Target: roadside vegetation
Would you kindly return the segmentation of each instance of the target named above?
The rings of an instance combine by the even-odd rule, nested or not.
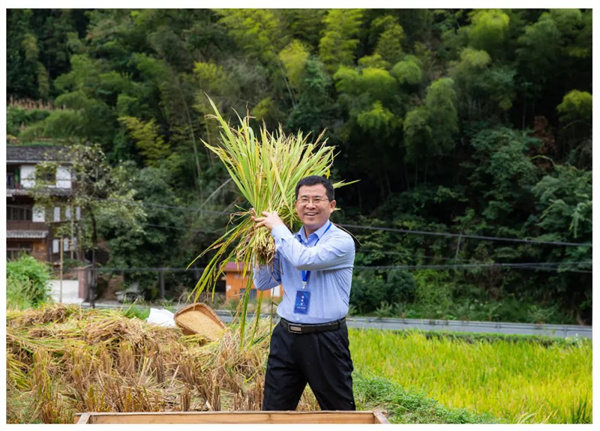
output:
[[[22,310],[37,307],[43,304],[51,301],[51,294],[49,282],[51,278],[51,271],[49,265],[39,261],[28,255],[24,255],[16,260],[8,261],[6,265],[7,280],[6,281],[6,303],[8,309],[17,309]]]

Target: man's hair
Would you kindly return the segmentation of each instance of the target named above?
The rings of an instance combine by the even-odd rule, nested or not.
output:
[[[297,184],[295,190],[295,196],[298,200],[299,190],[302,186],[312,186],[320,184],[324,186],[326,190],[327,198],[331,201],[335,200],[334,189],[332,183],[327,179],[321,176],[308,176],[301,179]]]

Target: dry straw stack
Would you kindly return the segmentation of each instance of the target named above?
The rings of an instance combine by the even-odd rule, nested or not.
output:
[[[7,311],[7,382],[6,403],[8,423],[73,423],[75,413],[89,411],[104,412],[196,411],[219,410],[260,410],[269,332],[267,321],[260,325],[253,342],[247,342],[244,349],[240,348],[239,331],[227,331],[219,341],[207,343],[201,336],[182,336],[178,329],[152,325],[138,319],[129,319],[118,310],[84,310],[75,306],[53,305],[40,310]],[[318,408],[313,395],[309,392],[303,398],[299,409],[308,411]]]
[[[214,289],[215,284],[223,272],[228,261],[236,261],[242,265],[242,277],[246,276],[254,261],[260,264],[271,264],[275,252],[274,243],[267,229],[256,229],[251,217],[254,213],[259,215],[264,211],[276,211],[285,224],[292,229],[297,228],[299,222],[294,207],[296,184],[301,178],[312,175],[329,177],[334,158],[334,147],[325,145],[327,141],[322,141],[323,133],[312,142],[300,131],[295,135],[286,135],[280,126],[276,133],[269,133],[263,125],[257,135],[250,125],[250,117],[239,118],[240,127],[232,127],[221,115],[213,102],[209,99],[215,113],[209,117],[217,120],[220,126],[220,146],[215,146],[203,141],[205,145],[221,159],[233,181],[249,205],[249,209],[232,214],[227,232],[196,258],[216,250],[195,287],[194,303],[205,289]],[[334,183],[334,189],[350,183],[341,181]],[[248,288],[244,300],[244,310],[247,305]]]

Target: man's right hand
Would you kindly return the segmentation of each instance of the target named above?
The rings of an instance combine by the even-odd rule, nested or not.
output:
[[[251,218],[256,222],[256,226],[259,227],[264,226],[271,230],[275,227],[279,225],[284,225],[283,221],[281,220],[276,211],[271,212],[263,211],[262,213],[263,217],[258,217],[252,216]]]

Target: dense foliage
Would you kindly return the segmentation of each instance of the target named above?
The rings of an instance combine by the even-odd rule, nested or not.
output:
[[[207,94],[226,115],[249,113],[272,130],[280,123],[287,132],[326,132],[328,143],[339,148],[333,178],[361,181],[340,191],[337,202],[343,210],[334,217],[359,239],[353,306],[363,313],[420,306],[429,317],[438,317],[454,306],[455,315],[475,303],[524,304],[531,320],[546,321],[552,313],[570,321],[591,321],[591,205],[592,11],[575,9],[529,10],[378,10],[238,9],[212,10],[74,10],[14,9],[7,14],[7,53],[8,133],[10,142],[28,143],[44,141],[98,143],[112,166],[125,162],[140,203],[151,209],[141,231],[122,232],[118,226],[100,228],[110,245],[113,264],[127,267],[182,266],[217,238],[235,205],[246,205],[235,193],[221,164],[200,142],[217,143],[217,125],[204,115],[211,112]],[[498,238],[541,242],[506,241]]]
[[[6,293],[7,305],[8,309],[20,309],[35,308],[48,302],[51,302],[50,275],[51,270],[47,264],[43,263],[28,255],[23,255],[17,259],[8,262],[6,267],[7,273],[7,289]]]

